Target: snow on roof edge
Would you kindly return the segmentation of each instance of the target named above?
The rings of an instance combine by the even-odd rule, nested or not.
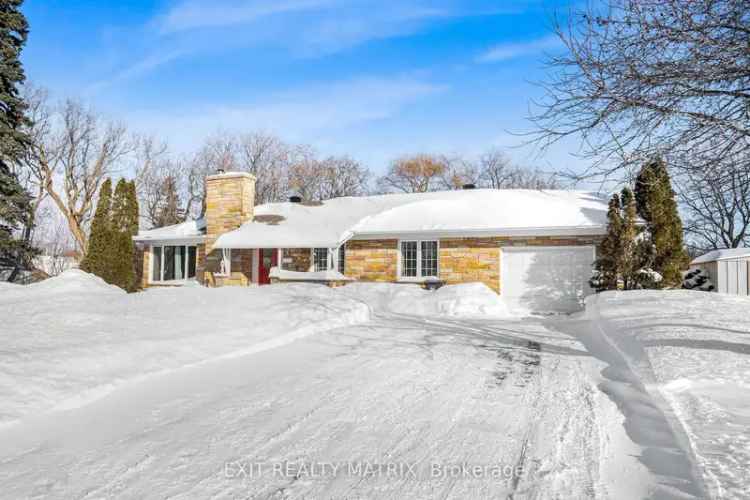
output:
[[[720,249],[711,251],[698,257],[690,262],[690,265],[719,261],[745,257],[750,257],[750,247],[741,247],[743,248]]]

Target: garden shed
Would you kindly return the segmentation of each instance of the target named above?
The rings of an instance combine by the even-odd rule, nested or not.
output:
[[[704,270],[709,276],[718,292],[737,295],[750,295],[750,248],[736,248],[732,249],[722,249],[709,252],[691,261],[691,268]]]

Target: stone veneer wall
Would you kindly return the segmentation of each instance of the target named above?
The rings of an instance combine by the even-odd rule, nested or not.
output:
[[[600,236],[543,236],[539,237],[496,237],[439,239],[439,278],[450,284],[473,282],[482,282],[496,292],[500,292],[501,278],[500,274],[502,253],[501,248],[508,246],[564,246],[597,245],[602,241]],[[347,244],[345,275],[364,281],[397,281],[398,253],[398,240],[350,240]]]
[[[310,270],[312,264],[311,259],[311,249],[307,248],[292,248],[290,249],[282,249],[282,259],[285,261],[291,258],[291,262],[282,262],[282,269],[291,271],[306,272]]]
[[[150,274],[151,250],[151,245],[140,244],[136,246],[137,257],[136,255],[136,262],[140,264],[139,281],[141,288],[146,288],[149,286]]]
[[[398,240],[390,239],[388,240],[349,240],[346,244],[345,267],[345,275],[363,281],[396,281],[398,256]]]
[[[211,286],[232,285],[242,285],[250,283],[251,250],[233,250],[232,255],[232,271],[230,277],[223,277],[215,275],[220,270],[221,250],[213,250],[213,244],[220,235],[238,228],[242,224],[252,219],[254,211],[255,183],[255,177],[249,173],[241,172],[234,172],[208,176],[206,180],[206,229],[205,256],[203,268],[203,283]]]
[[[449,284],[472,282],[482,282],[499,294],[500,260],[500,248],[497,240],[490,238],[468,238],[466,239],[440,239],[439,244],[439,278]]]
[[[204,272],[205,281],[205,285],[214,287],[223,286],[248,286],[252,281],[252,249],[244,249],[240,250],[236,249],[231,251],[231,263],[230,276],[223,276],[210,272]]]

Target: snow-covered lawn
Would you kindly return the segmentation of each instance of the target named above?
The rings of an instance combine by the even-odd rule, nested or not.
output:
[[[0,287],[0,416],[0,497],[105,498],[574,498],[702,498],[705,494],[742,499],[750,483],[740,474],[749,462],[748,341],[750,300],[697,292],[650,292],[608,293],[589,299],[587,312],[573,317],[511,318],[495,294],[479,283],[447,287],[431,293],[406,285],[356,283],[335,289],[307,283],[238,289],[172,288],[127,295],[78,270],[36,285]]]
[[[109,392],[123,382],[222,357],[236,357],[276,347],[321,330],[364,322],[371,317],[367,304],[346,297],[327,287],[296,285],[261,288],[230,288],[210,289],[198,287],[152,289],[145,293],[129,294],[79,270],[70,270],[60,276],[29,286],[15,286],[0,290],[0,347],[0,425],[9,423],[26,415],[53,408],[72,408]]]
[[[649,396],[667,416],[676,435],[684,437],[684,444],[691,452],[698,475],[703,478],[708,495],[715,498],[747,498],[750,493],[747,471],[750,466],[750,298],[712,293],[685,291],[640,291],[624,293],[606,293],[588,299],[587,313],[637,376]],[[631,400],[624,403],[642,433],[655,430],[636,401]],[[651,436],[652,441],[657,441],[659,436]]]

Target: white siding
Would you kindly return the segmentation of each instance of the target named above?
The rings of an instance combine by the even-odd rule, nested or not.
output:
[[[731,259],[705,263],[698,266],[707,271],[718,292],[735,295],[741,295],[745,296],[750,295],[750,258],[742,258],[740,259]]]

